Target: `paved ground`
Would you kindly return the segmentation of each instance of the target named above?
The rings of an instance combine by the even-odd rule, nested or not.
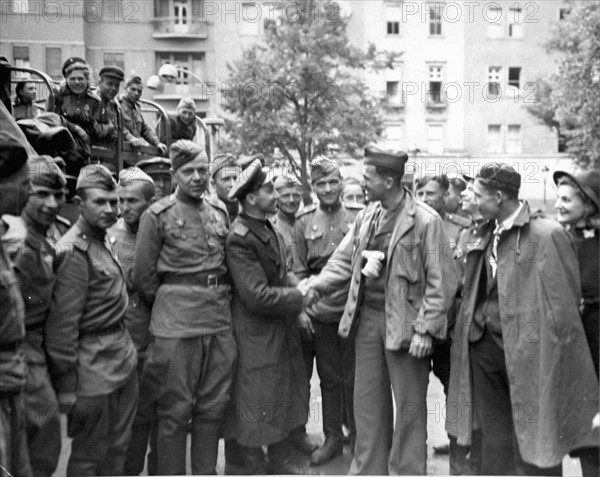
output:
[[[429,411],[428,426],[428,462],[427,469],[428,475],[447,475],[449,471],[448,456],[440,456],[433,454],[433,446],[444,443],[447,439],[444,429],[443,390],[438,380],[432,374],[428,395],[428,407]],[[323,439],[320,416],[320,405],[321,401],[319,384],[316,369],[311,382],[311,414],[307,427],[309,434],[320,441]],[[309,473],[319,475],[346,475],[352,459],[349,450],[346,446],[342,455],[325,465],[317,467],[310,466]],[[563,462],[563,473],[564,477],[573,476],[582,476],[578,459],[571,459],[567,457]],[[55,475],[61,477],[65,475],[67,461],[70,450],[70,440],[65,437],[63,441],[63,448],[58,470]],[[223,441],[221,441],[217,470],[217,474],[223,474],[224,468]],[[66,424],[63,416],[63,433],[65,432]],[[191,473],[188,458],[188,474]]]

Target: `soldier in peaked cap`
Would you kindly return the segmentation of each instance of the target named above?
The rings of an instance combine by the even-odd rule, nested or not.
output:
[[[231,223],[238,217],[240,206],[238,200],[229,198],[229,193],[237,181],[241,173],[242,169],[232,155],[228,154],[220,154],[214,158],[211,169],[211,185],[216,196],[220,200],[226,205],[229,214],[229,218]]]
[[[99,85],[100,105],[98,113],[95,119],[94,127],[95,137],[105,143],[113,143],[117,140],[118,134],[118,104],[115,99],[118,94],[121,82],[124,81],[124,73],[118,66],[105,66],[99,71],[100,81]]]
[[[121,267],[105,245],[106,231],[116,221],[118,208],[116,184],[108,169],[100,165],[89,165],[81,169],[76,185],[80,216],[74,225],[57,243],[56,278],[51,308],[45,332],[49,366],[60,409],[68,414],[68,435],[74,439],[66,474],[70,476],[103,475],[122,475],[125,454],[130,437],[138,394],[136,366],[136,352],[123,320],[128,301],[125,278]]]
[[[304,397],[308,390],[295,318],[302,308],[303,296],[289,281],[282,239],[266,217],[276,212],[277,191],[259,160],[255,160],[242,173],[239,181],[230,193],[230,198],[241,200],[242,210],[227,239],[226,254],[228,264],[235,287],[232,309],[238,352],[238,360],[230,406],[225,425],[224,434],[226,438],[236,440],[240,446],[245,474],[263,474],[267,473],[266,460],[261,446],[268,446],[270,474],[294,474],[307,472],[290,460],[290,443],[288,438],[291,431],[306,424],[308,409]],[[262,416],[258,419],[248,419],[249,414]],[[248,328],[254,330],[251,338],[247,333]]]
[[[347,338],[352,327],[356,326],[356,356],[354,405],[357,433],[354,459],[350,470],[351,474],[426,474],[426,458],[427,391],[430,355],[434,338],[445,338],[447,310],[456,292],[456,279],[452,261],[443,259],[438,244],[447,242],[447,235],[439,215],[413,198],[412,193],[402,186],[406,153],[369,147],[365,151],[363,185],[371,203],[360,214],[340,244],[337,253],[309,284],[324,296],[339,289],[347,290],[347,302],[339,324],[339,335]],[[398,411],[393,426],[393,398]]]
[[[0,135],[0,206],[0,285],[0,420],[0,466],[13,475],[33,475],[30,467],[26,434],[22,391],[26,380],[26,372],[25,356],[19,348],[25,334],[24,319],[24,304],[14,266],[4,245],[11,237],[16,235],[18,240],[24,240],[26,231],[23,227],[11,226],[15,218],[4,214],[19,214],[28,196],[30,184],[26,165],[28,154],[23,144],[13,135],[2,129]],[[2,103],[1,108],[5,109]]]
[[[179,140],[171,145],[172,176],[177,186],[175,193],[156,202],[143,214],[136,242],[137,260],[133,270],[133,284],[144,300],[152,306],[150,331],[154,337],[154,344],[148,354],[146,368],[153,370],[158,377],[158,474],[186,474],[186,442],[188,422],[192,421],[191,461],[193,474],[213,474],[215,470],[222,420],[229,397],[236,351],[231,322],[231,286],[225,258],[225,241],[229,228],[227,210],[223,204],[208,193],[209,164],[206,152],[196,144],[187,140]]]
[[[62,173],[49,156],[38,156],[29,161],[28,168],[32,189],[20,218],[20,222],[26,231],[26,235],[5,245],[16,267],[22,294],[25,300],[25,337],[20,348],[26,359],[28,372],[24,392],[26,428],[31,465],[34,475],[51,476],[57,468],[61,446],[60,418],[56,395],[51,383],[46,360],[46,353],[44,343],[44,331],[51,302],[52,292],[55,280],[54,269],[55,252],[46,237],[48,228],[52,225],[64,200],[66,181]]]
[[[591,447],[599,445],[589,424],[598,410],[598,383],[590,354],[581,352],[587,344],[578,309],[581,290],[576,256],[567,233],[555,222],[530,214],[528,204],[518,199],[521,177],[515,169],[505,164],[491,163],[483,166],[475,180],[474,193],[477,206],[484,220],[477,230],[477,241],[467,254],[463,301],[456,329],[464,330],[453,338],[459,342],[459,349],[452,356],[452,369],[459,369],[459,376],[450,383],[448,405],[461,407],[459,418],[446,423],[447,430],[457,436],[459,444],[469,444],[474,410],[482,432],[482,474],[525,475],[560,475],[563,456],[578,447]],[[512,418],[534,402],[527,419]],[[535,330],[529,339],[515,335],[514,330]]]
[[[171,194],[173,190],[173,182],[171,174],[171,163],[170,159],[161,157],[155,157],[140,161],[135,166],[142,170],[152,178],[155,186],[155,200],[157,201]]]
[[[346,301],[346,294],[343,289],[331,294],[304,310],[299,317],[299,325],[302,335],[303,352],[308,380],[312,375],[314,359],[316,360],[321,386],[325,442],[319,449],[312,453],[311,462],[318,465],[326,463],[342,451],[342,409],[347,409],[352,441],[355,437],[353,406],[354,359],[351,348],[354,343],[340,338],[337,332]],[[319,204],[309,206],[299,215],[294,228],[294,243],[295,249],[294,272],[299,279],[306,279],[319,274],[350,229],[359,211],[365,208],[359,205],[344,204],[341,199],[343,188],[342,178],[338,163],[325,157],[313,160],[311,171],[311,179]],[[345,397],[345,406],[341,406]]]

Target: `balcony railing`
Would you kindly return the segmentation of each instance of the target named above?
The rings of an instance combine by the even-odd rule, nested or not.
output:
[[[159,39],[164,38],[176,38],[203,39],[207,38],[208,30],[208,23],[202,20],[189,18],[183,19],[179,17],[162,17],[152,19],[154,26],[153,38]]]
[[[189,97],[198,101],[208,101],[208,92],[206,86],[194,81],[196,80],[191,79],[189,84],[175,84],[173,83],[165,84],[164,89],[161,93],[154,95],[154,98],[163,100],[168,99],[179,99],[182,97]]]

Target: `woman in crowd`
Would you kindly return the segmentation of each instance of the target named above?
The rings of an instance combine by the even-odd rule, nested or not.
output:
[[[582,291],[582,298],[580,310],[584,328],[597,375],[599,368],[599,335],[600,321],[599,302],[600,268],[598,260],[600,249],[600,235],[599,231],[600,219],[600,171],[596,170],[589,171],[572,174],[562,171],[557,171],[552,175],[557,186],[557,198],[555,206],[557,214],[557,220],[568,229],[573,239],[578,254]],[[580,457],[584,477],[598,475],[599,459],[599,448],[594,448],[579,450],[571,455]]]

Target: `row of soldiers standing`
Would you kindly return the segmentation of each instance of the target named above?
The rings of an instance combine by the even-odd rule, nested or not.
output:
[[[226,437],[226,456],[230,471],[240,466],[240,473],[300,473],[303,469],[294,462],[292,447],[311,453],[315,464],[341,452],[341,395],[354,395],[355,456],[350,473],[383,474],[426,473],[426,395],[433,343],[446,339],[448,313],[457,285],[454,255],[447,256],[448,233],[437,212],[415,199],[401,185],[407,155],[369,148],[365,152],[364,184],[372,204],[359,215],[339,202],[340,171],[330,161],[317,161],[312,178],[320,204],[306,210],[293,225],[292,240],[283,237],[267,218],[277,213],[277,220],[289,224],[292,217],[277,212],[278,189],[287,184],[273,184],[258,159],[243,168],[231,164],[239,176],[230,182],[228,206],[206,193],[211,167],[204,151],[189,141],[179,141],[171,147],[173,177],[178,190],[150,206],[152,181],[135,169],[123,171],[118,194],[110,173],[101,166],[84,167],[77,181],[81,217],[57,243],[55,261],[46,246],[43,262],[53,263],[54,276],[47,276],[43,295],[22,290],[25,287],[45,282],[39,279],[41,265],[18,266],[28,250],[41,257],[42,246],[21,243],[14,249],[22,292],[27,297],[25,343],[36,345],[48,361],[29,359],[47,396],[42,404],[68,413],[68,432],[73,438],[68,475],[114,475],[126,472],[134,452],[142,468],[149,435],[157,433],[149,472],[183,474],[186,470],[186,434],[191,419],[192,471],[194,474],[213,474],[220,437]],[[595,440],[588,428],[597,407],[597,389],[591,358],[581,351],[585,347],[582,325],[575,320],[578,281],[572,265],[562,266],[556,258],[569,256],[568,240],[556,229],[529,216],[526,207],[517,201],[520,177],[510,168],[496,164],[481,169],[475,191],[488,220],[505,214],[504,230],[476,237],[467,262],[465,306],[455,329],[470,332],[454,335],[455,352],[467,349],[470,353],[452,357],[449,403],[462,404],[453,393],[464,393],[473,384],[462,372],[479,363],[474,395],[484,409],[499,402],[480,384],[508,371],[484,369],[485,359],[514,344],[501,339],[498,310],[512,309],[505,293],[509,286],[525,286],[519,280],[511,280],[510,258],[543,284],[549,279],[546,265],[570,284],[573,294],[563,296],[561,317],[552,309],[559,301],[554,297],[535,296],[535,302],[554,317],[550,327],[539,319],[545,316],[523,305],[531,300],[525,293],[518,303],[528,312],[510,311],[536,325],[536,341],[515,340],[520,352],[545,367],[553,390],[560,390],[561,399],[578,403],[577,409],[558,405],[540,383],[540,375],[528,372],[521,385],[534,390],[525,396],[544,408],[532,409],[536,425],[522,420],[505,430],[478,412],[483,457],[488,466],[504,464],[516,473],[553,473],[564,452],[594,445]],[[307,438],[308,380],[314,354],[322,383],[325,444],[317,450]],[[29,203],[65,187],[59,171],[45,158],[29,161],[35,188],[27,197]],[[24,224],[46,235],[50,215],[43,207],[25,206]],[[22,359],[21,335],[4,334],[1,365]],[[459,445],[470,445],[474,415],[458,420],[458,426],[447,425]],[[345,366],[344,340],[353,336],[355,340],[356,372],[354,378],[344,378],[353,366]],[[18,457],[23,441],[17,412],[9,415],[14,423],[9,433]],[[541,247],[538,261],[522,261],[520,252],[533,242]],[[24,162],[16,144],[12,150],[10,175],[18,189],[14,158]],[[228,208],[235,212],[234,201],[243,204],[234,225],[229,222]],[[31,453],[35,469],[45,475],[39,457],[49,453]],[[584,378],[575,377],[563,371],[574,364]],[[506,248],[507,238],[516,233],[516,250]],[[18,297],[7,315],[18,319]],[[60,447],[60,433],[44,428]],[[122,205],[122,219],[115,225],[119,198]],[[4,404],[18,408],[16,393]],[[548,340],[561,342],[559,350],[548,348]],[[474,278],[486,275],[485,291]],[[288,272],[291,258],[294,268],[303,280]],[[520,375],[509,360],[510,376]],[[7,465],[28,476],[27,468]],[[392,399],[398,410],[393,424]]]

